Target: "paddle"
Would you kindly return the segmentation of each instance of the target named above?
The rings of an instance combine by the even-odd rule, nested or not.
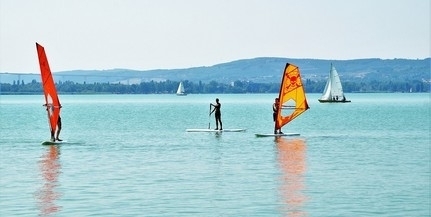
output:
[[[209,118],[208,129],[210,129],[210,124],[211,120],[210,122],[211,110],[211,104],[210,102],[209,111]]]

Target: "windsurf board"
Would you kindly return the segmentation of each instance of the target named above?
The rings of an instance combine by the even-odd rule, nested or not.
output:
[[[258,137],[275,137],[290,136],[298,136],[301,134],[297,133],[283,133],[281,134],[255,134],[257,138]]]
[[[44,141],[43,140],[42,145],[57,145],[66,143],[68,142],[64,140],[62,141],[55,141],[55,142],[48,140],[49,141]]]

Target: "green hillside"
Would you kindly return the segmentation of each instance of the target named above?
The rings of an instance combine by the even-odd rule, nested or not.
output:
[[[375,58],[371,59],[341,60],[297,59],[263,57],[261,58],[239,60],[206,67],[197,67],[182,69],[164,69],[141,71],[126,69],[92,70],[79,70],[54,72],[54,77],[60,91],[72,93],[171,93],[175,92],[179,81],[184,81],[188,93],[241,93],[274,92],[278,91],[281,75],[287,62],[296,65],[300,68],[307,92],[322,92],[325,85],[331,63],[335,66],[340,76],[345,92],[403,92],[407,91],[420,92],[430,92],[430,68],[431,58],[419,60],[399,59],[384,60]],[[3,94],[12,93],[40,93],[40,74],[36,73],[0,73],[1,90]]]

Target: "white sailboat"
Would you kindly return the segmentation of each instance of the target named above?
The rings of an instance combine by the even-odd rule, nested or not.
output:
[[[179,87],[178,85],[178,89],[176,93],[177,96],[186,96],[187,94],[185,92],[183,82],[180,82]]]
[[[331,68],[329,74],[329,76],[322,95],[320,99],[317,100],[322,103],[327,103],[325,102],[334,103],[339,103],[352,102],[349,100],[347,100],[344,94],[340,78],[334,66],[331,63]]]

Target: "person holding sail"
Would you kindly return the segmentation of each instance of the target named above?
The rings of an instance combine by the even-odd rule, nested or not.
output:
[[[59,136],[61,129],[62,125],[61,118],[59,115],[57,123],[57,128],[55,140],[59,141],[63,141],[63,140],[59,138]]]
[[[279,98],[275,98],[273,105],[273,121],[275,122],[274,131],[274,135],[275,133],[276,135],[278,130],[278,134],[283,134],[281,131],[281,128],[278,126],[277,119],[278,114],[279,110]]]
[[[218,98],[216,98],[216,102],[217,103],[213,104],[211,102],[210,107],[214,107],[214,109],[210,112],[210,116],[213,113],[215,113],[215,118],[216,126],[215,130],[219,130],[218,126],[219,126],[220,123],[220,130],[223,130],[221,118],[221,103],[220,103]]]
[[[52,132],[51,130],[51,140],[52,142],[59,141],[64,141],[58,137],[61,131],[62,125],[62,123],[60,115],[59,114],[57,122],[57,126],[55,130],[54,128]],[[49,107],[53,107],[53,105],[52,104],[46,104],[42,105],[45,106],[47,111],[51,108]],[[60,104],[59,109],[63,107]],[[55,107],[54,108],[55,110]]]

